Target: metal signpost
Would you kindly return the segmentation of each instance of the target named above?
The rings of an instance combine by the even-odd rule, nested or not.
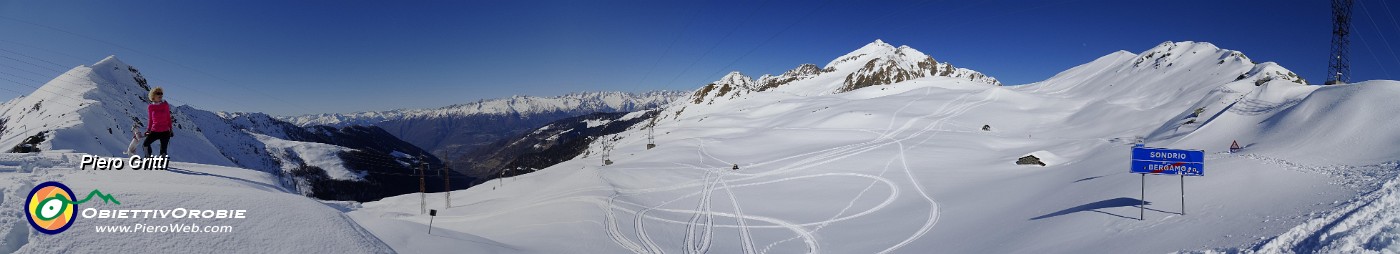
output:
[[[431,233],[433,218],[435,218],[436,214],[436,210],[435,209],[431,209],[430,211],[429,209],[430,221],[430,222],[428,226],[428,234],[432,234]]]
[[[1145,178],[1146,174],[1167,175],[1179,175],[1181,180],[1182,215],[1185,215],[1184,176],[1204,176],[1204,151],[1198,150],[1186,150],[1144,147],[1141,143],[1132,148],[1132,151],[1130,173],[1142,174],[1142,184],[1140,214],[1140,220],[1145,219]]]

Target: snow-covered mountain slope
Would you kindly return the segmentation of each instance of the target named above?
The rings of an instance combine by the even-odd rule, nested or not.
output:
[[[948,77],[967,80],[972,82],[999,86],[1002,84],[994,78],[973,70],[955,67],[946,62],[939,62],[930,56],[907,46],[895,47],[879,39],[845,55],[836,58],[820,69],[813,64],[804,64],[778,75],[766,74],[755,80],[737,71],[730,73],[718,80],[702,87],[691,94],[688,101],[695,104],[712,103],[717,99],[733,99],[749,93],[773,90],[802,95],[817,95],[846,92],[866,87],[888,85],[910,80],[927,77]],[[779,89],[795,82],[801,85]]]
[[[131,140],[133,123],[141,125],[140,129],[145,129],[146,105],[145,97],[149,88],[137,69],[110,56],[90,66],[78,66],[46,83],[30,95],[11,100],[1,108],[0,117],[5,123],[4,133],[0,137],[0,147],[11,147],[19,144],[24,138],[44,132],[47,141],[38,145],[41,150],[71,150],[106,156],[120,156]],[[185,162],[230,166],[236,165],[222,154],[218,147],[200,133],[187,111],[193,109],[188,107],[172,107],[174,134],[178,139],[169,146],[173,159]]]
[[[596,113],[558,120],[520,136],[496,142],[489,147],[466,155],[468,164],[454,166],[457,171],[470,172],[466,175],[477,176],[482,181],[528,173],[574,158],[586,152],[593,141],[628,129],[640,124],[645,126],[655,113],[655,109],[625,113]]]
[[[9,253],[320,253],[390,253],[394,250],[359,226],[335,208],[280,187],[277,175],[247,169],[177,162],[168,171],[110,171],[78,170],[79,154],[45,152],[21,154],[0,154],[0,206],[6,207],[0,214],[0,252]],[[77,217],[70,228],[57,235],[48,235],[33,231],[18,207],[23,207],[30,190],[37,184],[45,181],[57,181],[68,186],[78,195],[84,195],[94,190],[110,195],[121,204],[106,203],[96,198],[79,205],[80,209],[128,210],[213,209],[246,210],[244,219],[205,219],[145,218],[110,219]],[[97,227],[132,227],[138,224],[150,227],[177,224],[198,226],[202,230],[223,230],[217,227],[229,226],[228,232],[97,232]]]
[[[1280,80],[1301,84],[1307,83],[1291,71],[1271,62],[1255,63],[1241,52],[1219,48],[1209,42],[1166,42],[1139,54],[1120,51],[1099,58],[1089,63],[1072,68],[1046,80],[1012,88],[1019,91],[1044,95],[1073,101],[1075,110],[1061,110],[1045,114],[1071,114],[1066,116],[1073,121],[1064,122],[1068,127],[1084,129],[1097,129],[1096,136],[1144,136],[1170,119],[1170,115],[1156,115],[1143,121],[1117,121],[1113,119],[1135,119],[1146,109],[1178,113],[1225,84],[1233,82],[1256,84],[1273,80]]]
[[[931,76],[937,76],[963,78],[978,82],[1001,85],[996,79],[968,69],[957,68],[946,62],[939,62],[930,56],[907,46],[894,47],[880,40],[877,40],[863,47],[836,59],[827,64],[825,68],[840,70],[856,70],[846,76],[842,86],[838,91],[844,92],[870,86],[891,84],[912,79]]]
[[[1296,76],[1273,63],[1254,63],[1240,53],[1197,42],[1167,42],[1139,54],[1116,52],[1031,85],[1004,87],[965,77],[927,76],[839,93],[850,68],[807,71],[779,87],[719,97],[714,87],[699,101],[675,102],[662,110],[654,130],[657,147],[647,150],[648,130],[640,125],[591,145],[589,155],[611,146],[612,165],[603,166],[597,156],[581,156],[539,171],[453,193],[452,207],[444,207],[440,194],[430,194],[429,207],[439,208],[434,233],[450,237],[427,237],[418,233],[384,241],[394,248],[441,252],[479,251],[613,253],[617,252],[834,253],[1075,253],[1166,252],[1186,250],[1294,251],[1397,248],[1394,226],[1356,225],[1365,222],[1394,225],[1394,185],[1400,154],[1392,148],[1398,132],[1392,119],[1400,84],[1394,81],[1375,81],[1336,87],[1302,87]],[[1145,176],[1127,173],[1130,146],[1141,140],[1152,146],[1208,150],[1205,177]],[[405,195],[368,203],[348,215],[376,234],[425,225],[429,219],[417,213],[418,196]],[[1015,160],[1030,153],[1046,159],[1047,167],[1016,165]],[[1220,153],[1234,138],[1248,145],[1240,154]],[[1193,126],[1181,120],[1204,106]],[[423,248],[418,246],[457,246],[449,250]],[[1141,190],[1148,205],[1139,210]],[[1242,96],[1258,102],[1233,102]]]
[[[1164,125],[1148,137],[1149,143],[1170,146],[1204,147],[1207,151],[1220,152],[1228,151],[1227,141],[1236,141],[1243,147],[1252,151],[1262,151],[1284,157],[1312,157],[1327,163],[1382,163],[1400,158],[1400,151],[1385,148],[1400,143],[1400,132],[1388,130],[1387,126],[1396,126],[1400,121],[1392,117],[1380,117],[1381,112],[1400,112],[1400,103],[1390,103],[1400,88],[1394,81],[1370,81],[1341,86],[1306,86],[1286,81],[1273,80],[1255,87],[1254,82],[1240,81],[1231,83],[1212,91],[1210,95],[1192,107],[1202,109],[1200,116],[1192,116],[1194,108],[1180,114],[1177,120]],[[1390,151],[1356,153],[1351,151],[1359,147],[1367,147]]]
[[[1205,115],[1215,114],[1188,133],[1157,141],[1173,146],[1202,147],[1208,151],[1226,151],[1229,147],[1218,145],[1224,140],[1237,140],[1247,152],[1240,156],[1278,165],[1300,172],[1328,176],[1336,183],[1364,193],[1343,202],[1332,203],[1333,209],[1320,210],[1305,221],[1283,233],[1243,250],[1264,253],[1296,252],[1301,253],[1386,253],[1400,251],[1400,195],[1400,151],[1393,147],[1400,142],[1399,119],[1384,116],[1387,112],[1400,112],[1400,103],[1393,98],[1400,94],[1400,81],[1369,81],[1340,86],[1308,87],[1280,81],[1272,81],[1255,88],[1240,84],[1215,91],[1227,94],[1220,100],[1203,100],[1201,104],[1209,104]]]
[[[294,170],[316,168],[323,171],[328,181],[365,182],[366,168],[406,172],[407,168],[392,162],[391,152],[422,153],[419,149],[387,135],[360,135],[360,131],[301,127],[258,113],[218,113],[201,110],[188,105],[172,106],[174,136],[168,149],[173,161],[250,168],[278,174],[290,173]],[[43,140],[36,144],[41,151],[53,150],[79,152],[102,156],[122,157],[131,140],[133,123],[144,131],[147,117],[145,97],[151,86],[137,69],[113,57],[108,57],[90,66],[78,66],[46,83],[31,94],[0,104],[0,146],[8,149],[27,141]],[[298,179],[301,193],[320,197],[333,196],[326,188],[315,188],[314,180]],[[406,193],[406,186],[404,190],[356,198],[368,200],[387,195]],[[167,90],[167,96],[178,104],[181,90]],[[429,162],[438,163],[435,158],[425,158]]]

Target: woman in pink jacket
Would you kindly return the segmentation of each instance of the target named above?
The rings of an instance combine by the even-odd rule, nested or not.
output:
[[[153,156],[151,145],[156,140],[160,140],[160,155],[166,156],[170,138],[173,137],[172,121],[169,104],[163,100],[163,88],[159,87],[155,87],[149,93],[149,98],[151,102],[148,106],[148,128],[145,134],[146,137],[143,145],[147,156]]]

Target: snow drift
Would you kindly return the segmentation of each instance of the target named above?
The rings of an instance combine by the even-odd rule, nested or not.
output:
[[[406,237],[385,242],[401,250],[444,251],[420,246],[455,245],[467,250],[523,252],[615,252],[874,253],[878,252],[1037,253],[1162,252],[1202,250],[1266,251],[1277,250],[1375,250],[1394,247],[1394,227],[1352,226],[1351,221],[1385,222],[1393,213],[1348,211],[1385,211],[1390,199],[1399,155],[1392,149],[1397,131],[1390,114],[1397,85],[1391,80],[1317,89],[1275,63],[1256,63],[1242,53],[1199,42],[1167,42],[1140,53],[1115,52],[1037,83],[1008,87],[971,75],[906,75],[886,71],[892,83],[848,88],[847,78],[865,76],[870,66],[919,67],[917,51],[876,42],[820,68],[807,64],[781,75],[753,80],[735,72],[662,109],[654,129],[657,148],[647,149],[649,127],[639,126],[593,143],[588,153],[546,169],[453,193],[452,207],[443,207],[441,196],[429,195],[429,206],[441,208],[436,224],[448,238]],[[1209,150],[1205,177],[1149,176],[1144,187],[1126,168],[1131,145],[1140,141],[1152,146]],[[416,194],[367,203],[349,215],[376,234],[428,222],[416,209]],[[1026,154],[1055,155],[1047,167],[1018,167],[1011,162]],[[1249,144],[1241,153],[1221,153],[1233,139]],[[595,155],[610,148],[614,164],[605,166]],[[1140,188],[1146,189],[1145,219],[1139,220]],[[1179,183],[1185,183],[1186,204],[1181,202]]]

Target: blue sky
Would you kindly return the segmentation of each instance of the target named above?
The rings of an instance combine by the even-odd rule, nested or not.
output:
[[[139,68],[174,100],[210,110],[266,112],[277,115],[434,107],[517,94],[550,96],[578,91],[692,90],[735,69],[751,76],[781,72],[803,63],[821,64],[879,38],[893,44],[912,46],[942,61],[987,73],[1009,84],[1031,83],[1117,50],[1140,52],[1164,41],[1208,41],[1225,48],[1243,51],[1256,61],[1275,61],[1315,82],[1323,81],[1330,40],[1329,1],[1119,1],[1091,0],[1007,1],[788,1],[487,1],[0,1],[0,57],[0,77],[37,86],[73,66],[89,64],[111,54]],[[1352,48],[1353,81],[1400,78],[1400,3],[1358,0]],[[0,87],[30,93],[34,88],[0,80]],[[12,91],[0,91],[0,99],[20,96]]]

